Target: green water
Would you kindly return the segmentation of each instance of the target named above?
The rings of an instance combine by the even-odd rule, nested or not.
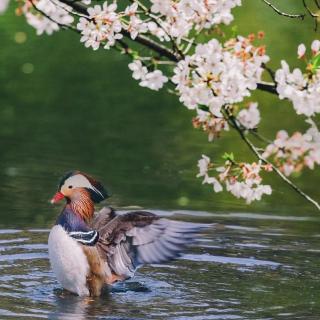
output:
[[[94,52],[81,46],[77,35],[64,30],[50,37],[36,37],[33,28],[26,25],[23,18],[15,17],[12,8],[0,18],[0,151],[0,271],[0,318],[24,318],[28,316],[57,319],[101,318],[210,319],[314,319],[320,318],[318,267],[320,214],[275,176],[266,177],[266,182],[273,184],[273,194],[250,206],[225,193],[215,194],[197,178],[197,161],[203,152],[216,160],[226,151],[234,151],[238,159],[244,159],[250,153],[234,132],[225,133],[221,141],[209,144],[205,134],[192,128],[191,119],[194,114],[182,106],[175,97],[165,91],[155,92],[139,87],[127,67],[128,58],[112,51]],[[109,204],[121,208],[131,206],[160,210],[167,214],[186,209],[188,214],[181,217],[186,220],[221,224],[221,228],[209,231],[185,258],[169,265],[142,268],[133,282],[116,288],[108,296],[93,302],[87,302],[62,292],[49,269],[46,254],[47,229],[51,226],[59,210],[48,203],[62,174],[71,169],[79,169],[98,177],[112,193]],[[257,0],[246,0],[243,7],[235,10],[239,32],[245,35],[253,31],[264,30],[268,54],[272,57],[271,67],[277,68],[283,56],[292,64],[296,61],[296,46],[303,41],[308,45],[318,34],[314,33],[311,19],[302,22],[278,16]],[[266,93],[255,93],[254,98],[258,98],[263,118],[260,131],[271,139],[279,129],[295,130],[307,128],[302,119],[297,119],[290,104]],[[304,172],[295,182],[314,198],[319,199],[318,183],[320,175],[317,170]],[[291,12],[301,12],[300,3],[292,0],[280,5]],[[21,35],[22,31],[28,40],[22,43],[16,41]],[[19,229],[11,234],[8,229]],[[39,233],[37,228],[46,229]]]

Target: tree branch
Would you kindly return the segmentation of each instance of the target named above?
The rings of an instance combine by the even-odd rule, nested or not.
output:
[[[138,35],[135,39],[134,41],[149,48],[150,49],[171,60],[176,62],[180,59],[179,58],[174,52],[166,47],[147,37],[142,35]],[[81,3],[77,1],[69,0],[62,0],[60,1],[68,5],[78,12],[87,16],[88,18],[87,7]],[[130,34],[127,30],[122,30],[121,33],[126,37],[130,39],[131,39]]]
[[[306,3],[306,2],[307,1],[303,0],[302,1],[304,7],[312,18],[314,19],[315,27],[314,25],[314,30],[317,31],[318,25],[318,19],[319,15],[316,14],[312,12],[312,11]],[[315,2],[318,8],[319,8],[319,4],[317,0],[316,2]]]
[[[262,81],[257,84],[257,89],[262,90],[260,91],[265,91],[270,93],[278,95],[276,88],[276,84],[275,83],[265,82]]]
[[[281,11],[276,7],[268,1],[266,0],[262,0],[265,4],[272,8],[276,13],[282,16],[290,18],[297,18],[303,20],[305,18],[305,14],[289,14]]]
[[[277,173],[280,178],[284,181],[293,189],[305,199],[311,203],[320,211],[320,204],[304,192],[289,179],[274,165],[263,157],[259,151],[254,145],[246,136],[239,126],[236,120],[233,115],[231,115],[226,111],[227,116],[227,120],[231,122],[232,123],[232,127],[237,131],[241,138],[255,155],[256,157],[264,163],[270,165],[275,172]]]

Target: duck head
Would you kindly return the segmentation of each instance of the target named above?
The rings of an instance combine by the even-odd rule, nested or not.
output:
[[[65,174],[60,181],[58,188],[58,190],[50,202],[55,204],[63,199],[66,199],[67,203],[74,211],[82,216],[88,217],[93,214],[94,208],[94,203],[98,203],[107,198],[108,194],[102,184],[90,176],[82,172],[78,171],[72,171]]]

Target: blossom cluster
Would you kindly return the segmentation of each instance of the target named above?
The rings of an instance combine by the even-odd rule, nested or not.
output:
[[[226,121],[224,117],[218,117],[207,111],[201,109],[197,109],[197,116],[193,118],[192,122],[195,129],[196,128],[200,128],[205,132],[208,134],[208,141],[212,141],[217,138],[220,137],[221,131],[227,131],[229,130],[229,126],[227,121]]]
[[[157,91],[162,88],[164,84],[168,81],[168,77],[164,76],[161,70],[155,70],[151,72],[149,72],[146,66],[144,66],[140,60],[134,60],[133,62],[129,64],[129,68],[133,73],[133,78],[137,80],[140,80],[139,85],[143,87],[146,87],[152,90],[156,90]]]
[[[320,164],[320,133],[314,124],[307,130],[305,134],[298,132],[296,132],[291,136],[284,130],[279,131],[274,142],[268,145],[263,154],[264,158],[272,157],[278,168],[287,176],[292,175],[290,174],[300,172],[305,166],[310,169],[314,169],[314,166]]]
[[[117,7],[116,3],[109,4],[106,2],[102,5],[96,5],[93,7],[88,8],[89,19],[82,17],[79,19],[79,23],[77,25],[77,29],[81,31],[82,36],[80,41],[84,43],[86,47],[92,47],[95,51],[99,48],[101,43],[104,43],[104,48],[108,49],[115,44],[115,41],[121,39],[122,37],[121,31],[122,27],[119,17],[116,11]]]
[[[258,103],[257,103],[252,102],[248,104],[247,108],[242,109],[237,115],[237,119],[242,126],[246,129],[256,129],[261,119],[260,114],[260,112],[258,108]]]
[[[161,17],[162,18],[158,18],[158,22],[163,30],[165,30],[166,35],[161,35],[160,38],[168,41],[171,38],[176,38],[179,42],[183,37],[187,37],[191,30],[201,31],[204,28],[208,29],[215,25],[222,23],[228,24],[233,20],[233,16],[230,11],[235,7],[241,5],[241,0],[226,0],[222,1],[212,0],[182,0],[178,1],[164,0],[151,0],[152,5],[151,8],[151,12]]]
[[[185,58],[179,62],[174,70],[175,75],[172,77],[172,81],[176,84],[176,88],[179,93],[181,102],[190,109],[194,109],[201,105],[209,107],[210,112],[217,116],[221,116],[221,107],[226,104],[232,104],[240,102],[246,97],[250,95],[250,90],[257,89],[257,83],[261,80],[261,76],[263,71],[262,65],[270,59],[265,54],[263,49],[254,47],[252,43],[248,38],[238,37],[227,42],[224,46],[215,39],[210,40],[208,43],[197,45],[194,54]]]
[[[302,72],[300,68],[295,68],[291,73],[289,66],[285,60],[281,61],[281,68],[276,71],[275,78],[277,85],[277,90],[280,99],[286,98],[292,101],[294,108],[298,115],[304,115],[308,117],[313,116],[320,111],[320,40],[314,40],[311,46],[312,56],[311,61],[307,61],[307,68],[305,73]],[[306,57],[306,48],[304,44],[298,46],[298,58],[302,59]]]
[[[63,3],[57,0],[52,1],[50,0],[41,0],[37,1],[35,0],[31,1],[27,0],[24,4],[20,9],[25,16],[27,21],[30,25],[36,29],[37,35],[41,35],[44,33],[50,35],[60,29],[60,25],[64,25],[66,26],[71,25],[74,20],[73,16],[69,13],[71,8]]]
[[[236,163],[233,159],[233,155],[229,155],[223,166],[215,167],[208,156],[202,155],[202,158],[198,162],[199,173],[196,177],[203,177],[203,184],[208,184],[212,185],[215,192],[219,192],[223,191],[223,184],[227,190],[237,198],[245,198],[247,205],[256,200],[260,201],[264,194],[269,195],[272,193],[271,185],[262,185],[262,178],[260,174],[261,171],[272,171],[272,167],[269,165],[265,165],[260,162],[251,164],[247,163]],[[209,171],[213,171],[217,172],[217,177],[209,176]]]

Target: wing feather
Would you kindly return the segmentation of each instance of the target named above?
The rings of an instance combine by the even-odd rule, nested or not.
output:
[[[207,226],[201,224],[197,224],[171,220],[159,217],[152,213],[143,211],[130,212],[122,215],[116,215],[112,210],[113,214],[102,212],[105,217],[96,217],[96,224],[92,225],[99,233],[100,237],[97,246],[101,256],[105,258],[111,269],[114,273],[125,278],[132,277],[137,267],[147,263],[159,263],[168,261],[178,257],[194,240],[196,235]],[[103,221],[107,222],[105,225]]]

